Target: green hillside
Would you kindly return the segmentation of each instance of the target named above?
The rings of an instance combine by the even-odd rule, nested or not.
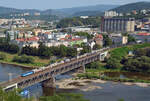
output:
[[[147,9],[145,10],[150,9],[150,2],[135,2],[137,3],[132,3],[120,6],[116,8],[110,10],[113,10],[119,12],[125,13],[130,12],[133,10],[138,10],[136,11],[140,10]]]

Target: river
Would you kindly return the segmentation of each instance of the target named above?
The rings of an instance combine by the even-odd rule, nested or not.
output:
[[[29,70],[30,69],[21,68],[18,66],[9,65],[5,64],[0,64],[0,82],[7,81],[12,78],[19,76],[20,74]],[[9,76],[9,74],[10,74],[10,75]]]
[[[92,82],[85,86],[80,87],[81,89],[75,90],[69,90],[69,92],[78,93],[80,93],[84,95],[86,99],[89,99],[91,101],[117,101],[122,98],[123,99],[126,101],[150,101],[150,95],[149,97],[150,91],[150,87],[142,87],[135,85],[131,85],[133,86],[126,85],[122,83],[118,83],[110,82],[111,81],[104,83],[98,83]],[[25,69],[20,67],[9,65],[4,64],[0,64],[0,82],[2,82],[8,80],[9,80],[9,78],[8,73],[12,73],[12,77],[14,77],[18,76],[22,73],[27,71],[29,69]],[[30,95],[36,97],[38,97],[42,95],[42,89],[41,84],[37,84],[26,89],[30,91]],[[85,89],[91,86],[95,86],[100,87],[95,89],[87,91],[81,90],[82,89]],[[57,79],[63,79],[70,78],[70,75],[66,74],[59,77]],[[68,90],[61,90],[57,85],[57,87],[56,91],[59,92],[68,92]],[[57,80],[57,82],[61,82],[58,80]]]

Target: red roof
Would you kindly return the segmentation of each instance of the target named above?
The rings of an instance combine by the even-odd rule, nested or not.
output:
[[[101,34],[98,34],[94,37],[97,39],[99,39],[103,40],[103,36]]]
[[[145,36],[149,36],[150,34],[150,33],[138,33],[137,35]]]
[[[43,34],[51,34],[51,32],[46,32]]]
[[[71,35],[67,35],[64,37],[68,38],[73,37]]]
[[[29,38],[23,38],[15,39],[18,41],[38,41],[39,39],[39,37],[31,37]]]
[[[80,38],[74,38],[70,41],[75,41],[82,40]]]

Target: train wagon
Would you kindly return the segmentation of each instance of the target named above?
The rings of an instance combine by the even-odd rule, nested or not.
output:
[[[30,75],[35,73],[33,72],[35,71],[31,71],[21,74],[21,77],[25,77]]]

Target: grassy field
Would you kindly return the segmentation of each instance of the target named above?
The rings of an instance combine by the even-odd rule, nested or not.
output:
[[[36,68],[37,67],[41,67],[48,64],[50,60],[48,59],[42,59],[38,57],[34,56],[33,59],[34,57],[34,63],[30,64],[20,63],[14,62],[12,61],[14,56],[19,56],[16,54],[11,54],[4,52],[0,52],[0,54],[6,54],[6,59],[4,60],[0,60],[1,63],[6,63],[10,64],[17,65],[25,67]]]
[[[110,57],[116,56],[123,57],[128,55],[128,52],[134,50],[142,48],[150,47],[150,43],[143,43],[145,44],[140,44],[127,46],[119,48],[117,48],[110,50]],[[115,69],[109,69],[105,68],[106,63],[102,62],[100,62],[100,66],[95,69],[86,69],[87,72],[115,72],[119,71],[117,72],[122,71],[121,68]]]
[[[110,51],[110,56],[117,56],[122,57],[127,56],[129,51],[131,51],[142,48],[150,47],[150,43],[145,43],[143,44],[131,45],[119,48],[116,48]]]
[[[93,79],[93,78],[105,80],[111,81],[122,82],[139,82],[150,83],[150,81],[148,80],[135,79],[127,78],[123,79],[119,78],[107,77],[100,76],[102,75],[106,72],[128,72],[121,69],[122,68],[112,69],[108,69],[105,67],[106,63],[104,63],[100,62],[100,66],[95,69],[87,69],[86,67],[86,73],[76,75],[80,78]],[[110,50],[110,57],[116,58],[121,60],[123,57],[127,56],[129,51],[132,51],[137,49],[150,47],[150,43],[143,43],[145,44],[131,45],[123,47],[117,48]]]

